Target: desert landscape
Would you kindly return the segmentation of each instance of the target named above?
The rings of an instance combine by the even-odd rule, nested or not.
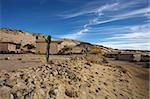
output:
[[[146,57],[145,62],[138,58],[133,57],[129,61],[128,55],[134,54],[138,54],[148,56],[150,51],[133,51],[114,49],[102,46],[95,45],[85,42],[78,41],[65,39],[61,40],[61,49],[59,49],[58,53],[53,55],[49,55],[49,60],[47,64],[45,61],[45,55],[36,51],[37,50],[39,51],[36,46],[37,35],[32,37],[35,38],[29,42],[25,44],[32,44],[36,47],[24,49],[25,42],[22,36],[19,41],[13,41],[20,44],[20,48],[16,50],[12,53],[11,50],[0,55],[0,99],[71,99],[132,99],[149,99],[149,59],[148,62]],[[0,33],[9,37],[9,29],[1,29]],[[11,36],[6,41],[6,37],[4,36],[1,42],[12,42]],[[16,35],[16,31],[11,30],[11,35]],[[125,58],[120,58],[116,55],[125,55]],[[13,37],[16,38],[21,37],[17,35]],[[43,44],[38,42],[39,46]],[[60,48],[59,45],[55,44]],[[62,48],[65,44],[66,46]],[[54,51],[56,50],[54,46]]]
[[[149,69],[140,67],[132,63],[119,61],[113,61],[108,59],[108,62],[104,61],[102,55],[91,55],[87,56],[81,55],[57,56],[50,56],[49,64],[44,64],[43,56],[36,55],[32,55],[6,55],[9,56],[9,60],[2,59],[7,56],[1,55],[0,66],[1,70],[0,75],[0,95],[1,99],[7,98],[8,99],[42,99],[46,98],[59,99],[67,99],[71,98],[76,99],[125,99],[129,98],[140,99],[149,99]]]
[[[150,4],[150,0],[0,0],[0,99],[150,99]]]

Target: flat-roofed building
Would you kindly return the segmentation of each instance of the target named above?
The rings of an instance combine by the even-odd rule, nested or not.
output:
[[[104,54],[105,57],[112,58],[116,58],[118,54],[118,52],[108,52]]]
[[[37,40],[36,43],[36,53],[39,54],[45,54],[46,52],[47,43],[43,40]],[[50,51],[49,49],[50,53],[51,54],[57,54],[61,48],[61,42],[63,41],[51,41],[50,46]]]
[[[130,61],[140,61],[141,59],[141,55],[139,54],[132,54],[128,53],[124,53],[122,54],[117,54],[116,58],[117,60]]]
[[[150,62],[150,55],[141,55],[141,62]]]
[[[16,51],[16,43],[12,42],[4,42],[0,41],[0,53],[15,53]]]

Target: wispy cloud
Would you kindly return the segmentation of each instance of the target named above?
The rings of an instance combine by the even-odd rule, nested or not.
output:
[[[150,12],[150,8],[144,8],[142,9],[133,11],[129,13],[127,13],[120,15],[113,16],[113,18],[111,19],[106,20],[102,21],[97,20],[100,18],[98,17],[97,17],[89,21],[90,22],[86,24],[82,27],[84,28],[82,29],[78,32],[69,34],[66,36],[67,35],[63,36],[61,37],[71,38],[75,38],[83,36],[84,33],[89,31],[84,31],[88,29],[86,28],[91,28],[89,26],[95,25],[102,24],[110,22],[119,20],[133,17],[138,17],[136,16],[140,14],[143,15],[145,13],[149,13]],[[114,6],[114,4],[109,6],[108,5],[102,6],[100,11],[100,9],[99,8],[97,12],[98,16],[100,12],[101,14],[102,12],[109,9]],[[138,34],[140,33],[135,33]]]
[[[106,4],[102,5],[101,1],[93,1],[89,2],[81,7],[82,8],[75,9],[65,12],[61,13],[63,14],[57,15],[59,16],[66,19],[68,18],[72,18],[88,14],[92,14],[103,15],[102,11],[115,11],[124,9],[132,7],[134,7],[134,6],[144,2],[145,1],[136,0],[138,1],[123,2],[118,2]]]
[[[150,30],[149,32],[150,27],[149,24],[144,24],[146,25],[138,25],[134,26],[126,27],[129,31],[130,29],[130,33],[124,34],[115,34],[111,36],[113,37],[109,37],[103,40],[106,40],[98,43],[96,44],[103,44],[103,45],[115,48],[119,48],[126,49],[128,48],[133,49],[143,49],[150,50],[150,46],[149,48],[150,42],[150,37],[147,35],[150,35]]]
[[[97,14],[95,15],[99,14],[97,15],[102,15],[102,11],[104,10],[108,11],[106,10],[113,10],[111,9],[119,5],[117,4],[119,3],[114,3],[112,4],[107,4],[103,6],[100,6],[92,8],[88,7],[91,5],[88,5],[87,7],[76,12],[66,13],[64,13],[58,16],[65,18],[65,19],[70,18],[71,18],[83,15],[90,14]]]
[[[95,25],[107,23],[109,22],[121,20],[129,18],[137,17],[141,15],[142,16],[150,17],[149,16],[150,10],[149,6],[148,8],[145,8],[141,9],[126,13],[120,15],[116,15],[112,16],[113,17],[107,20],[102,20],[104,21],[98,20],[101,18],[97,18],[93,19],[92,23],[88,24],[89,25]]]
[[[111,38],[107,38],[107,40],[120,39],[135,39],[133,40],[138,39],[142,39],[142,40],[146,39],[150,39],[150,37],[146,35],[150,35],[150,32],[135,32],[135,33],[121,34],[116,34],[112,37]]]
[[[95,44],[102,45],[113,48],[124,49],[129,49],[142,50],[150,50],[150,45],[149,47],[150,43],[148,42],[144,43],[146,42],[131,42],[133,43],[129,42],[131,43],[127,42],[118,42],[112,41],[110,42],[97,42],[93,44]]]
[[[124,34],[115,34],[111,37],[106,39],[112,40],[113,39],[134,39],[132,40],[141,39],[150,39],[150,37],[146,35],[150,35],[150,30],[149,32],[150,28],[150,25],[149,24],[145,24],[143,25],[136,25],[132,26],[128,26],[125,28],[131,32]],[[124,31],[123,28],[122,30]]]
[[[80,31],[76,32],[75,33],[67,34],[67,35],[63,35],[62,38],[72,38],[72,39],[76,39],[79,38],[79,37],[84,36],[85,33],[88,32],[90,27],[86,27],[92,24],[94,22],[94,20],[91,21],[89,21],[89,23],[84,25],[83,28]],[[90,12],[89,13],[93,12],[92,13],[96,13],[98,16],[101,16],[103,11],[110,10],[112,7],[119,5],[117,3],[111,4],[110,5],[109,4],[107,4],[98,8],[99,9],[93,10]],[[83,14],[83,12],[80,12],[80,15],[82,13]],[[77,13],[76,14],[77,15]],[[70,16],[69,16],[70,17]],[[96,20],[95,21],[96,21]]]
[[[142,2],[137,1],[135,2],[131,2],[120,4],[122,3],[118,2],[110,4],[106,4],[102,6],[97,6],[94,8],[87,10],[87,9],[79,11],[75,13],[73,13],[67,14],[62,16],[65,18],[70,18],[77,17],[82,15],[93,14],[93,19],[89,20],[88,19],[88,23],[84,24],[82,28],[77,32],[75,32],[65,35],[60,36],[64,38],[78,39],[86,35],[91,35],[92,32],[103,35],[104,33],[101,32],[113,32],[113,34],[111,34],[111,36],[105,38],[104,37],[102,42],[96,42],[96,44],[101,44],[112,47],[117,48],[124,48],[143,49],[150,49],[150,47],[147,47],[143,48],[143,46],[147,46],[150,44],[148,41],[150,38],[148,35],[150,35],[150,31],[149,33],[150,28],[149,24],[147,24],[149,22],[148,18],[150,18],[150,7],[144,6],[146,7],[134,9],[130,10],[127,8],[131,8],[135,6],[137,5],[135,4],[139,4]],[[106,27],[102,29],[101,28],[101,27],[96,28],[92,26],[100,25],[106,23],[122,20],[128,19],[131,18],[135,18],[139,17],[143,17],[147,18],[146,24],[143,25],[139,25],[121,26],[108,28]],[[113,14],[115,12],[119,11],[118,12],[120,13]],[[92,5],[97,3],[95,3],[93,1]],[[129,10],[124,11],[124,9],[128,9]],[[87,5],[87,6],[91,5],[91,3]],[[112,14],[108,14],[109,13],[110,13]],[[117,33],[114,33],[115,32]]]
[[[61,36],[61,38],[66,38],[75,39],[79,38],[84,35],[84,33],[89,31],[89,29],[85,28],[87,29],[83,29],[78,32],[65,35]]]

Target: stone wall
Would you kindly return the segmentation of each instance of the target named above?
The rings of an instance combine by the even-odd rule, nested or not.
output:
[[[6,43],[0,43],[0,53],[4,53],[3,52],[7,53],[8,51],[8,44]]]
[[[44,54],[46,51],[47,43],[43,42],[44,43],[36,43],[36,53],[40,54]],[[50,54],[57,54],[59,50],[59,46],[57,42],[52,42],[50,45]]]

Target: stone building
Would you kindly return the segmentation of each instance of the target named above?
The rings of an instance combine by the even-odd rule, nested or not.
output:
[[[108,52],[104,54],[105,57],[112,58],[116,58],[118,54],[119,53],[112,52]]]
[[[0,53],[16,53],[16,43],[10,42],[0,42]]]
[[[36,53],[39,54],[45,54],[46,50],[47,44],[44,40],[37,40],[36,43]],[[50,48],[50,54],[57,54],[61,48],[61,42],[63,41],[51,41]]]
[[[125,53],[121,54],[117,54],[116,58],[117,60],[130,61],[137,61],[137,62],[141,60],[141,55],[139,54],[132,54],[128,53]]]
[[[150,55],[141,55],[141,62],[150,62]]]

